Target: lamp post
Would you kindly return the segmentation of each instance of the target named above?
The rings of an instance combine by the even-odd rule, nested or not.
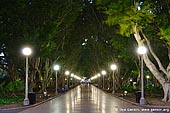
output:
[[[110,67],[113,72],[112,79],[113,77],[113,89],[112,93],[113,95],[115,93],[114,88],[114,83],[115,85],[114,81],[115,83],[114,73],[117,68],[118,67],[114,64],[113,63]]]
[[[58,90],[57,92],[58,86],[58,82],[57,84],[58,81],[57,72],[60,68],[60,66],[58,65],[54,65],[53,69],[56,71],[56,92],[54,93],[58,94]]]
[[[145,53],[146,55],[147,49],[145,46],[140,46],[137,50],[138,54],[142,55],[141,56],[141,93],[140,104],[143,105],[145,104],[144,91],[144,83],[143,70],[143,57]]]
[[[26,57],[26,72],[25,85],[25,98],[23,102],[23,105],[29,105],[28,92],[28,56],[31,55],[32,51],[29,47],[27,47],[23,49],[22,52]]]
[[[68,77],[70,73],[69,71],[65,71],[65,75],[67,76],[67,89],[69,87],[68,78]]]
[[[71,73],[71,80],[72,78],[71,82],[73,88],[73,81],[74,73]]]
[[[104,88],[104,76],[106,75],[106,71],[104,70],[102,70],[101,73],[103,76],[103,90]]]
[[[97,76],[100,77],[102,75],[99,73],[98,72]],[[98,79],[98,88],[100,86],[99,83],[99,77]]]

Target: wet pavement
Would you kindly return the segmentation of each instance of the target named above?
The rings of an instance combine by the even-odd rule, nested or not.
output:
[[[40,105],[26,109],[23,109],[16,111],[13,110],[13,112],[9,111],[10,112],[0,112],[1,113],[46,113],[152,113],[156,111],[157,109],[157,113],[167,113],[169,112],[167,108],[143,108],[139,106],[126,102],[111,95],[106,93],[99,89],[91,85],[83,84],[73,89],[65,94]]]

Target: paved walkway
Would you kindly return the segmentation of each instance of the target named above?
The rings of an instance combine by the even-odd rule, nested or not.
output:
[[[76,88],[59,97],[58,97],[40,105],[26,109],[21,109],[20,112],[18,111],[13,110],[13,112],[12,111],[0,112],[0,113],[45,113],[152,113],[156,111],[158,112],[156,113],[168,113],[169,111],[169,109],[165,108],[148,108],[146,107],[144,108],[140,106],[135,105],[131,103],[126,102],[111,95],[109,95],[105,93],[101,90],[91,85],[87,85],[83,84]]]

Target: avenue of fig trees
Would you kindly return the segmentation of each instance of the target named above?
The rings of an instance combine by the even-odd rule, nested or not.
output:
[[[148,52],[144,56],[144,62],[146,65],[145,70],[153,75],[153,76],[159,83],[163,87],[164,95],[163,101],[167,101],[168,95],[168,89],[170,91],[170,66],[169,62],[170,54],[170,0],[91,0],[17,0],[13,1],[9,0],[1,0],[0,3],[0,71],[0,90],[3,90],[3,86],[11,82],[17,87],[19,80],[24,82],[25,72],[25,59],[20,50],[25,46],[29,46],[32,48],[33,52],[29,59],[29,90],[31,91],[34,85],[41,82],[43,91],[46,91],[50,83],[50,77],[55,79],[53,66],[56,62],[62,67],[59,73],[59,80],[60,84],[59,87],[63,87],[64,75],[64,70],[69,70],[79,75],[89,78],[100,71],[104,68],[111,72],[107,67],[113,62],[117,63],[118,67],[118,71],[116,75],[117,82],[115,87],[120,88],[129,80],[121,78],[128,78],[133,74],[140,78],[140,57],[137,55],[136,50],[138,46],[144,45],[148,48]]]

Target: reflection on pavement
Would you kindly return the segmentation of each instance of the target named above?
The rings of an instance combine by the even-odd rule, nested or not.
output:
[[[71,90],[62,96],[56,98],[50,101],[35,107],[27,109],[19,113],[123,113],[151,113],[151,109],[142,108],[139,106],[133,105],[131,104],[114,97],[114,96],[104,93],[103,91],[89,84],[82,84],[77,87]]]

